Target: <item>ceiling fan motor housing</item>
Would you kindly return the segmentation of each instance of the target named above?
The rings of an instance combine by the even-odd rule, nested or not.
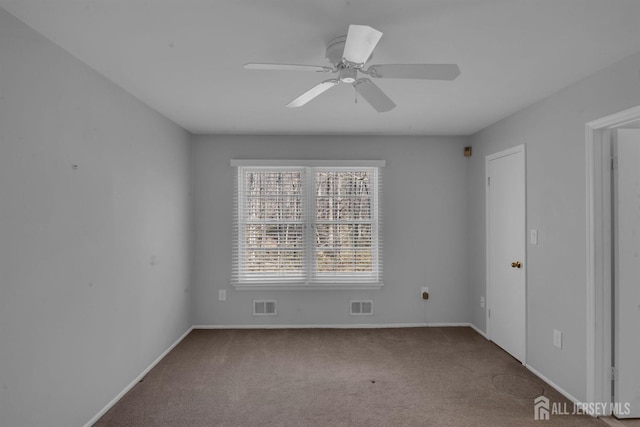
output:
[[[329,42],[326,51],[326,59],[333,65],[337,67],[338,64],[342,63],[342,55],[343,55],[346,38],[346,36],[341,36],[335,38]]]

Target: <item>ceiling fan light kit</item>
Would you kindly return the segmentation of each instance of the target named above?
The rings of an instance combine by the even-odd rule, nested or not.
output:
[[[245,64],[244,68],[249,69],[285,71],[311,71],[325,73],[338,73],[338,78],[325,80],[290,102],[287,107],[294,108],[301,107],[327,90],[341,83],[351,84],[355,90],[359,94],[378,112],[385,112],[395,108],[396,104],[369,78],[421,79],[432,80],[454,80],[461,72],[456,64],[391,64],[371,65],[365,71],[364,66],[372,59],[374,50],[383,33],[369,26],[359,25],[350,25],[347,35],[338,37],[330,41],[326,50],[326,59],[331,63],[333,67],[309,65],[254,63]],[[358,73],[363,74],[367,77],[358,78]]]

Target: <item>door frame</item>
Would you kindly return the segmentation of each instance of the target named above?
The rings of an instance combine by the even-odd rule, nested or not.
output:
[[[611,200],[611,189],[610,130],[640,119],[640,105],[590,122],[585,124],[586,154],[586,255],[587,259],[586,284],[586,392],[587,402],[611,402],[611,368],[612,326],[611,321],[612,307],[611,222],[610,204]]]
[[[524,265],[524,305],[523,309],[524,317],[524,332],[523,336],[524,342],[524,353],[521,363],[526,366],[527,352],[527,332],[528,328],[527,303],[527,277],[528,273],[527,250],[527,214],[527,202],[526,163],[526,151],[525,144],[522,144],[485,156],[485,233],[486,237],[485,256],[486,282],[486,297],[487,307],[491,304],[492,299],[490,282],[490,261],[489,257],[490,249],[490,235],[489,231],[490,225],[489,175],[489,165],[490,161],[503,157],[517,153],[522,153],[523,157],[522,174],[523,172],[524,212],[523,247],[522,249]],[[489,318],[489,310],[488,307],[485,311],[486,334],[488,339],[493,341],[491,338],[491,330]]]

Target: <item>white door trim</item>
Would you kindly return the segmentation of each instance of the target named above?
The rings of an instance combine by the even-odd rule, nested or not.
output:
[[[490,155],[485,156],[485,223],[486,241],[485,252],[486,290],[487,302],[491,301],[490,288],[490,268],[489,263],[490,241],[488,232],[490,223],[489,213],[490,209],[489,193],[488,189],[489,177],[489,165],[490,161],[503,157],[517,153],[522,152],[523,156],[524,167],[522,172],[524,175],[524,197],[525,201],[524,212],[524,219],[525,229],[522,231],[525,238],[523,242],[524,247],[522,248],[524,256],[525,270],[524,284],[525,290],[525,329],[524,333],[525,349],[522,364],[526,366],[527,352],[527,309],[526,305],[527,297],[527,269],[526,234],[526,213],[527,209],[526,202],[527,199],[526,194],[526,154],[525,145],[521,144]],[[487,309],[485,313],[486,337],[490,340],[492,339],[489,317],[489,310]]]
[[[586,276],[586,321],[586,370],[587,387],[586,394],[588,402],[610,402],[611,390],[609,378],[611,362],[610,357],[611,338],[610,323],[611,314],[610,299],[605,290],[611,290],[610,259],[610,239],[602,238],[611,232],[606,229],[610,224],[607,212],[610,199],[607,174],[610,165],[608,156],[603,149],[608,142],[605,136],[610,128],[621,126],[627,123],[640,119],[640,105],[585,124],[586,145],[586,238],[587,271]]]

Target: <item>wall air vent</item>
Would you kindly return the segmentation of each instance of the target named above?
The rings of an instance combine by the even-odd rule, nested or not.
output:
[[[350,315],[373,315],[373,300],[350,300]]]
[[[277,314],[276,307],[276,300],[253,300],[253,316],[260,316],[271,315],[275,316]]]

